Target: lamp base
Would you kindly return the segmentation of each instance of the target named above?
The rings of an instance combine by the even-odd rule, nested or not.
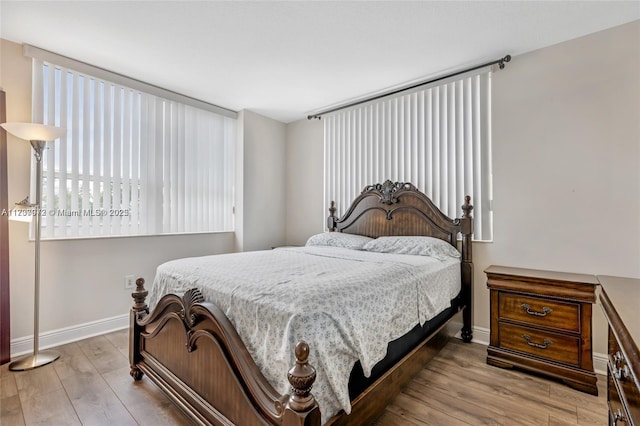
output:
[[[41,351],[36,354],[31,354],[23,357],[9,364],[8,369],[12,371],[21,371],[30,370],[50,363],[54,361],[59,358],[60,354],[58,352],[50,350],[44,350],[46,351]]]

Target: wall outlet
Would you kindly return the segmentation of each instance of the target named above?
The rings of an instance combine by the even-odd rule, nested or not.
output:
[[[124,288],[127,289],[135,289],[135,282],[136,280],[135,275],[128,275],[126,276],[125,277],[125,283]]]

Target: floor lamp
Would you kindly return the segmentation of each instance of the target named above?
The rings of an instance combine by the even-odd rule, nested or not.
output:
[[[66,129],[34,123],[4,123],[0,125],[9,133],[21,139],[28,140],[33,148],[36,161],[36,196],[34,204],[29,204],[26,199],[18,205],[37,209],[34,215],[35,225],[35,262],[34,307],[34,340],[33,353],[23,357],[9,364],[9,370],[16,371],[28,370],[48,364],[56,360],[60,355],[54,350],[39,351],[39,303],[40,281],[40,248],[41,216],[40,212],[41,204],[42,174],[42,154],[47,141],[52,141],[66,134]]]

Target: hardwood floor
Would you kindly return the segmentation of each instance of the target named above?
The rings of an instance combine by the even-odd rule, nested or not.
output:
[[[558,383],[524,373],[489,366],[485,363],[486,347],[478,344],[464,344],[454,339],[447,345],[408,386],[387,409],[382,417],[376,422],[376,426],[409,425],[607,425],[606,382],[604,377],[598,376],[599,398],[579,392]],[[4,426],[25,425],[189,425],[190,421],[148,380],[134,382],[129,375],[128,356],[128,335],[126,330],[58,347],[62,357],[52,364],[25,372],[9,372],[6,364],[0,368],[0,424]]]
[[[606,377],[598,375],[598,397],[574,390],[561,383],[514,370],[497,368],[486,364],[486,346],[475,344],[465,344],[454,338],[443,349],[407,387],[386,410],[385,414],[377,421],[377,426],[406,425],[554,425],[607,425]]]

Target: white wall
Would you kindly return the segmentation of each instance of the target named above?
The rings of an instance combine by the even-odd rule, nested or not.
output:
[[[495,74],[493,100],[495,243],[482,248],[485,262],[593,274],[640,277],[640,101],[640,22],[635,22],[594,34],[515,58],[505,72]],[[600,307],[594,309],[594,351],[606,354],[606,323]],[[637,293],[629,295],[629,302],[640,307],[640,288]]]
[[[41,303],[40,328],[45,336],[41,344],[56,343],[55,338],[46,339],[47,333],[54,330],[65,339],[83,338],[79,327],[88,323],[105,322],[110,326],[129,323],[126,317],[132,304],[131,291],[124,289],[124,275],[144,276],[150,284],[153,279],[156,267],[162,262],[177,258],[231,252],[240,247],[251,250],[283,244],[285,236],[284,207],[286,201],[285,186],[285,125],[248,111],[240,114],[239,131],[246,137],[239,145],[239,185],[244,180],[246,188],[238,193],[239,199],[236,208],[236,223],[241,241],[237,241],[234,233],[45,241],[41,245]],[[24,350],[30,347],[29,343],[15,344],[27,340],[33,331],[34,243],[28,241],[28,224],[10,221],[11,336],[13,349]],[[7,121],[31,121],[31,60],[22,56],[22,46],[0,39],[0,85],[7,94]],[[31,149],[29,143],[8,136],[8,190],[10,202],[21,200],[29,191]],[[99,328],[84,327],[90,332]],[[119,321],[107,321],[115,317]],[[69,328],[70,332],[59,331]]]
[[[292,123],[287,126],[287,150],[286,154],[287,176],[287,199],[286,240],[289,245],[303,245],[309,236],[323,231],[326,227],[326,219],[328,212],[323,212],[324,207],[323,182],[322,184],[324,154],[323,147],[323,123],[319,120],[308,121],[307,119]]]
[[[505,71],[496,73],[493,82],[493,132],[495,239],[501,243],[492,245],[492,256],[515,265],[640,277],[640,20],[636,22],[514,58]]]
[[[493,106],[492,110],[495,228],[493,243],[474,243],[474,326],[489,329],[489,294],[486,288],[484,269],[493,264],[572,272],[640,277],[640,48],[640,21],[515,57],[507,67],[493,74]],[[298,194],[305,213],[312,214],[305,206],[317,202],[323,186],[322,171],[315,167],[295,167],[296,162],[309,163],[307,152],[320,153],[322,128],[315,123],[302,120],[291,125],[289,145],[288,181],[305,181],[305,191]],[[600,307],[594,308],[594,352],[606,354],[606,326]],[[309,225],[290,229],[287,235],[288,243],[299,242],[324,228]],[[640,288],[637,294],[629,296],[629,303],[640,305]],[[315,225],[317,212],[306,219]]]
[[[286,157],[285,153],[286,125],[282,123],[246,110],[241,112],[239,119],[242,127],[243,139],[243,182],[242,186],[243,196],[242,208],[243,220],[242,230],[237,234],[242,236],[242,250],[247,251],[267,249],[284,244],[285,238],[286,172],[285,163]]]

